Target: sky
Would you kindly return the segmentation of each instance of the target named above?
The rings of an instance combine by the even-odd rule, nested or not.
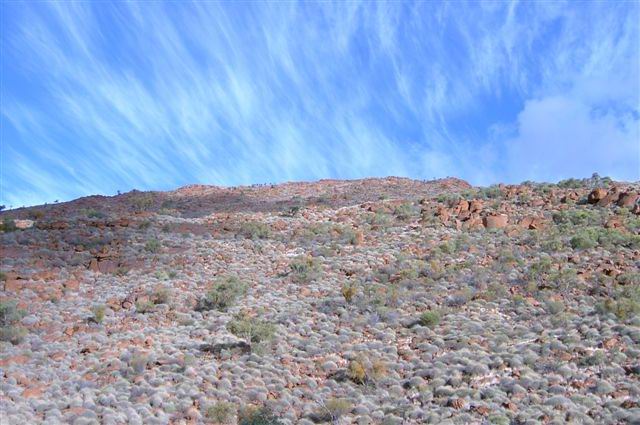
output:
[[[284,1],[200,1],[196,2],[122,1],[1,1],[1,89],[0,204],[16,207],[131,190],[167,190],[189,184],[238,185],[333,178],[348,179],[391,175],[425,179],[455,176],[477,185],[530,180],[552,182],[571,177],[588,177],[594,172],[620,180],[640,181],[640,1],[452,1],[446,2],[374,1],[306,2]]]

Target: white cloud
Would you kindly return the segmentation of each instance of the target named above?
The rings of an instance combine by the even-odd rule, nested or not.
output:
[[[640,127],[638,119],[630,113],[619,116],[611,112],[596,113],[586,104],[578,100],[561,96],[555,96],[527,102],[524,109],[518,116],[518,135],[506,141],[507,154],[504,159],[510,181],[537,180],[555,181],[571,177],[585,177],[594,172],[619,179],[640,180]]]

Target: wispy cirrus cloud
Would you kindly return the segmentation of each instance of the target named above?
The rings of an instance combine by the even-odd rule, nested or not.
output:
[[[640,179],[640,83],[639,8],[637,3],[489,2],[422,2],[412,3],[351,1],[342,3],[100,2],[3,3],[1,203],[17,206],[127,189],[164,189],[195,182],[228,185],[275,181],[393,175],[427,178],[456,175],[478,184],[529,179],[550,180],[599,172],[623,179]]]

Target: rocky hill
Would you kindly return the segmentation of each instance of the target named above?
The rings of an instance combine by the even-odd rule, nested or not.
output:
[[[239,423],[244,424],[416,424],[420,423],[491,424],[579,423],[590,424],[640,423],[640,183],[622,183],[595,176],[590,179],[477,188],[457,179],[426,181],[393,178],[235,187],[189,186],[170,192],[131,192],[113,197],[93,196],[65,203],[2,212],[0,311],[0,417],[2,424],[50,423],[97,424]]]

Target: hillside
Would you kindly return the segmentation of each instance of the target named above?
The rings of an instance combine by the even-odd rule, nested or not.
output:
[[[3,424],[48,423],[116,423],[371,424],[640,423],[640,182],[626,183],[597,178],[476,188],[459,179],[419,181],[395,177],[346,181],[335,180],[228,188],[194,185],[167,192],[131,192],[112,197],[92,196],[65,203],[2,212],[0,318],[0,416]]]

